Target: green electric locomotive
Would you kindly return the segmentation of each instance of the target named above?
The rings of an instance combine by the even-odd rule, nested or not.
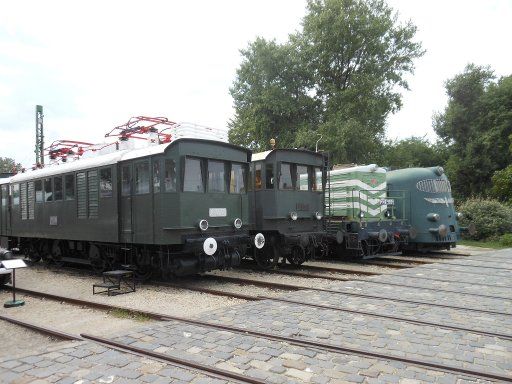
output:
[[[266,240],[264,245],[261,249],[255,248],[253,257],[261,268],[269,268],[276,265],[280,259],[288,260],[292,265],[300,265],[305,261],[326,252],[324,241],[325,235],[323,223],[324,211],[324,190],[325,182],[324,155],[306,150],[292,149],[274,149],[269,151],[252,154],[251,171],[250,197],[253,234],[259,233],[265,236]]]
[[[134,265],[140,274],[146,276],[155,270],[164,275],[183,275],[228,268],[239,264],[251,241],[248,228],[249,218],[249,202],[247,192],[247,176],[251,152],[241,147],[218,141],[183,138],[171,142],[138,149],[118,150],[105,155],[77,160],[24,173],[0,180],[0,246],[17,249],[34,260],[43,258],[55,263],[72,262],[89,264],[98,270],[110,269],[120,264]],[[260,234],[258,246],[264,241],[264,236]]]
[[[452,195],[450,183],[444,172],[443,168],[438,166],[427,168],[410,168],[391,171],[387,173],[388,194],[391,198],[398,193],[405,193],[405,205],[397,207],[398,214],[404,215],[411,225],[410,238],[407,244],[403,244],[401,248],[405,250],[426,251],[455,248],[461,232],[468,229],[459,227],[458,220],[462,217],[460,213],[456,212]]]

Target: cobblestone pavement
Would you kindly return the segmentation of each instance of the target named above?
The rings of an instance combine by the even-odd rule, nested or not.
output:
[[[458,331],[436,326],[421,325],[363,314],[269,300],[245,303],[196,316],[195,318],[213,323],[326,344],[386,354],[384,359],[333,351],[321,346],[309,347],[249,334],[174,321],[154,323],[114,336],[118,342],[234,372],[270,383],[322,383],[336,384],[348,382],[384,383],[455,383],[486,382],[466,374],[458,374],[397,361],[402,357],[506,376],[512,380],[512,341],[506,338],[482,335],[478,330],[512,335],[512,300],[473,295],[511,297],[512,279],[503,273],[492,274],[491,269],[482,270],[482,274],[464,273],[468,269],[475,271],[475,267],[467,267],[461,259],[456,265],[445,264],[436,268],[404,269],[392,274],[374,277],[369,280],[413,285],[417,288],[390,286],[363,281],[337,282],[331,286],[340,293],[307,290],[286,293],[281,298],[305,302],[468,328],[476,331]],[[225,382],[211,375],[133,354],[121,352],[90,342],[74,342],[55,345],[38,354],[0,359],[0,383],[138,383],[142,382],[169,383],[216,383]],[[512,250],[481,254],[474,265],[480,265],[483,257],[491,265],[512,265]],[[431,305],[437,303],[503,313],[488,313]],[[390,299],[378,299],[349,295],[348,292],[382,296]],[[444,279],[448,282],[414,278],[416,274]],[[447,293],[423,288],[441,288],[461,291],[463,293]],[[426,302],[422,304],[399,302],[392,298]]]
[[[379,283],[387,283],[385,282],[407,285],[420,288],[437,289],[442,289],[453,290],[463,292],[470,294],[475,294],[493,296],[512,299],[512,289],[509,287],[498,287],[481,285],[473,283],[469,281],[464,282],[446,281],[447,282],[433,280],[419,279],[412,277],[407,277],[403,275],[398,275],[388,274],[363,280],[370,282],[370,286],[382,286],[384,285]],[[397,289],[405,290],[409,287],[394,287]],[[377,282],[380,284],[371,284],[372,280]]]
[[[148,329],[117,338],[117,341],[141,348],[204,363],[259,379],[269,383],[294,383],[301,382],[324,383],[362,382],[375,383],[397,383],[402,382],[417,383],[422,382],[455,383],[458,378],[452,374],[413,366],[394,361],[386,361],[346,354],[327,352],[318,349],[301,347],[282,342],[199,326],[171,322],[165,325]]]
[[[430,291],[416,288],[401,288],[394,286],[378,285],[372,284],[372,285],[359,281],[348,281],[350,282],[337,283],[330,286],[330,289],[341,292],[366,295],[370,295],[392,299],[406,300],[438,304],[461,307],[483,311],[494,311],[506,314],[512,314],[512,301],[490,298],[478,298],[465,296],[455,293]]]
[[[5,358],[0,360],[0,383],[28,383],[39,384],[48,383],[71,384],[103,383],[107,384],[150,383],[158,384],[171,383],[181,384],[190,383],[198,384],[207,383],[221,384],[227,382],[190,369],[186,369],[151,359],[107,348],[93,342],[75,342],[71,343],[61,343],[40,354],[14,358]]]
[[[458,309],[436,307],[426,304],[418,304],[398,302],[390,300],[374,299],[362,297],[354,297],[335,293],[312,291],[301,291],[299,292],[292,292],[281,296],[281,298],[299,302],[311,303],[330,306],[342,309],[355,310],[367,312],[373,314],[379,315],[379,314],[446,325],[472,329],[476,331],[507,334],[512,338],[512,316],[480,313]],[[471,299],[475,300],[474,296]]]

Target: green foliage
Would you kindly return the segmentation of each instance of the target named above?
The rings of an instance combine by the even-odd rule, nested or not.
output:
[[[0,157],[0,173],[3,172],[13,172],[13,170],[18,169],[16,170],[21,170],[21,164],[15,162],[15,160],[11,158],[4,157]]]
[[[466,226],[471,222],[475,224],[476,228],[476,235],[468,235],[467,237],[474,240],[495,239],[506,233],[512,232],[512,208],[496,200],[473,198],[465,201],[459,206],[459,211],[463,213],[464,217],[461,221],[461,226]]]
[[[446,88],[449,100],[444,112],[434,116],[433,126],[435,131],[449,147],[450,156],[445,167],[456,197],[461,198],[470,196],[488,194],[491,183],[491,178],[496,171],[503,169],[510,164],[509,148],[512,131],[512,76],[504,77],[496,81],[492,71],[487,67],[468,65],[464,72],[447,81]]]
[[[512,247],[512,233],[505,233],[507,234],[503,234],[500,238],[500,244],[503,246],[508,247]]]
[[[386,166],[396,169],[412,167],[429,167],[445,163],[448,157],[445,144],[441,142],[433,144],[424,138],[415,136],[398,141],[387,141],[384,146],[378,161],[379,165]]]
[[[307,13],[302,22],[302,29],[290,36],[289,40],[282,45],[259,38],[242,52],[244,60],[238,70],[231,92],[234,99],[235,117],[230,123],[230,141],[260,149],[266,148],[269,139],[276,136],[279,147],[298,146],[314,148],[316,140],[322,135],[320,148],[332,152],[334,162],[367,162],[380,150],[387,115],[401,107],[400,88],[408,89],[405,75],[413,71],[413,60],[423,54],[420,44],[413,41],[416,29],[410,22],[403,25],[399,24],[391,8],[382,0],[308,0]]]
[[[510,165],[506,168],[498,171],[496,171],[492,177],[492,188],[491,192],[493,196],[502,201],[507,201],[512,202],[512,165]]]

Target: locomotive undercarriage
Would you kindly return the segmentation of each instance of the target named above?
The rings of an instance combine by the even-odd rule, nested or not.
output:
[[[325,257],[328,252],[328,247],[324,232],[312,232],[288,234],[284,235],[277,232],[272,233],[265,233],[266,243],[262,249],[254,249],[253,258],[261,269],[269,269],[277,266],[280,262],[285,264],[287,260],[291,265],[298,266],[308,260]]]
[[[184,245],[155,245],[104,243],[68,240],[28,238],[9,238],[9,248],[16,249],[34,264],[41,260],[56,266],[61,266],[67,263],[90,265],[96,273],[119,268],[132,269],[140,279],[147,279],[154,275],[165,278],[201,273],[216,269],[223,270],[238,266],[246,251],[250,239],[248,235],[216,237],[217,245],[216,251],[210,255],[206,254],[203,249],[203,244],[206,237],[197,237],[186,239]]]

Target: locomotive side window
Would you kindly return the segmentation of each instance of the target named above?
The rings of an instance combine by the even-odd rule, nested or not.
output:
[[[110,168],[105,168],[100,170],[100,197],[105,198],[112,197],[113,193],[112,178],[112,169]]]
[[[44,198],[46,202],[51,202],[53,199],[53,194],[51,178],[48,178],[44,179]]]
[[[131,170],[130,166],[125,165],[127,166],[123,166],[121,170],[122,184],[121,191],[122,189],[122,196],[130,196],[131,192]]]
[[[241,164],[233,163],[231,167],[230,178],[230,184],[229,193],[245,193],[246,191],[245,183],[246,177],[246,171],[247,171],[246,167]]]
[[[75,192],[74,175],[70,174],[65,176],[65,199],[68,200],[73,200],[75,196]]]
[[[285,190],[289,190],[293,189],[291,164],[287,163],[281,163],[280,175],[279,180],[279,189]]]
[[[208,192],[218,192],[220,193],[225,192],[226,188],[225,177],[226,172],[225,171],[225,166],[224,162],[211,160],[208,160]]]
[[[12,184],[11,190],[13,206],[18,206],[19,204],[20,199],[19,190],[19,184],[14,184],[13,186]]]
[[[55,201],[59,201],[62,200],[63,196],[63,190],[62,177],[59,176],[54,178],[54,199]]]
[[[35,198],[37,203],[41,203],[44,201],[43,192],[42,180],[36,180],[35,183]]]
[[[146,162],[137,163],[135,166],[135,194],[144,194],[149,193],[150,189],[149,184],[149,162],[145,161]]]
[[[153,193],[159,193],[160,191],[160,161],[158,160],[154,160],[153,165],[153,174],[152,172],[153,180]]]
[[[1,188],[1,205],[2,207],[6,207],[7,205],[8,197],[7,199],[8,193],[8,189],[6,185],[2,185]]]
[[[185,168],[183,190],[186,192],[204,192],[203,178],[203,174],[201,164],[201,160],[193,158],[185,158]]]
[[[254,183],[254,188],[255,190],[259,190],[262,189],[262,165],[261,163],[257,163],[254,167],[255,169],[254,174],[255,178]]]
[[[309,176],[308,167],[303,165],[297,165],[296,168],[296,189],[299,190],[303,191],[307,191],[310,189],[309,186]]]
[[[165,178],[164,182],[165,186],[165,192],[176,192],[177,185],[176,174],[176,165],[174,160],[170,159],[166,159],[165,162]]]
[[[321,167],[313,167],[312,182],[312,187],[313,191],[320,191],[320,193],[323,189],[322,180],[322,172],[320,168]]]
[[[273,189],[274,187],[274,168],[273,164],[266,164],[265,174],[266,184],[266,189]]]

